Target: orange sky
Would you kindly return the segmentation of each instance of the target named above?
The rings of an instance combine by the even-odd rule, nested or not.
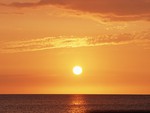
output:
[[[4,94],[7,93],[11,94],[14,93],[45,93],[56,94],[68,93],[105,94],[150,94],[150,31],[150,0],[0,0],[0,93]],[[81,76],[76,76],[71,72],[74,65],[79,65],[83,67],[83,72]]]

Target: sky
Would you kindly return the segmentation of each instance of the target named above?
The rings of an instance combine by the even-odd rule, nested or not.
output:
[[[150,25],[150,0],[0,0],[0,93],[3,94],[150,94]],[[81,66],[83,69],[83,73],[79,76],[73,75],[72,68],[77,65]]]

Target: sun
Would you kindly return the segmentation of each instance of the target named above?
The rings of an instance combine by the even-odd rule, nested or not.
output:
[[[80,66],[77,66],[73,67],[73,72],[75,75],[79,75],[82,74],[82,67]]]

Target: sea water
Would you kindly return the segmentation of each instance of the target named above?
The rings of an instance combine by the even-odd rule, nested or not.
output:
[[[150,113],[150,95],[0,95],[0,113],[105,113],[105,112],[109,113],[114,112],[112,113],[123,112],[136,112],[134,111],[148,112]]]

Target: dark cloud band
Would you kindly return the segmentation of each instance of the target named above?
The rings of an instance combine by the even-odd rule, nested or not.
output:
[[[50,5],[63,6],[63,8],[79,11],[83,12],[81,13],[85,12],[93,14],[115,21],[119,21],[136,20],[150,20],[150,0],[40,0],[39,2],[35,3],[23,3],[15,2],[9,5],[9,6],[20,7],[32,7],[46,5]]]

